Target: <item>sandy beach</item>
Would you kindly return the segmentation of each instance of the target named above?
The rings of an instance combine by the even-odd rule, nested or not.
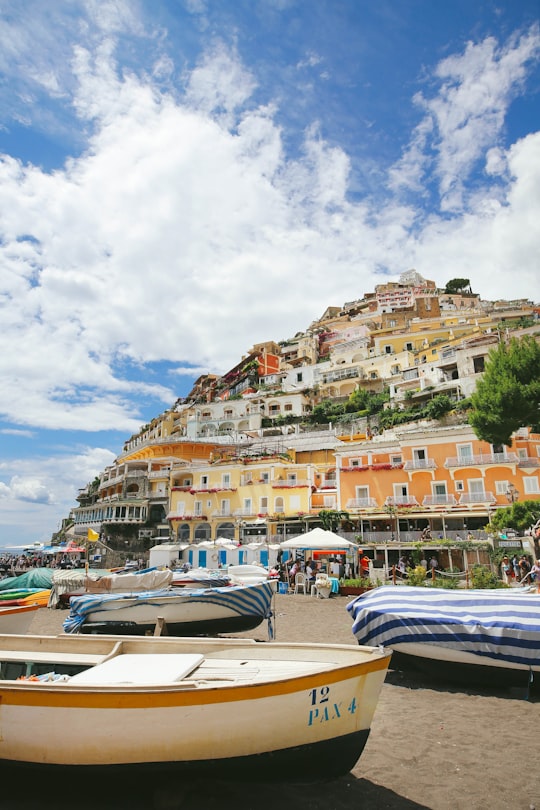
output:
[[[529,698],[520,690],[462,690],[411,677],[396,669],[390,669],[384,685],[366,749],[351,774],[338,780],[298,785],[280,784],[277,774],[269,775],[268,785],[247,785],[241,782],[164,786],[154,789],[150,799],[132,799],[125,807],[181,808],[185,810],[224,808],[297,810],[304,807],[313,810],[350,810],[361,807],[365,810],[429,808],[435,810],[495,810],[507,808],[523,810],[540,809],[540,781],[538,729],[540,718],[540,698],[536,695]],[[308,596],[277,594],[275,598],[275,635],[278,640],[354,643],[349,615],[346,610],[348,598],[339,596],[326,600],[313,599]],[[33,621],[30,632],[53,634],[61,631],[66,611],[41,609]],[[267,641],[267,628],[264,624],[245,636]],[[98,806],[84,798],[77,802],[77,809]]]

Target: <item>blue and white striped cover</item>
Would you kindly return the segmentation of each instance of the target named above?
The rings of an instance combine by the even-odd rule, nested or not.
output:
[[[104,607],[110,612],[110,620],[114,621],[114,608],[123,608],[131,604],[147,604],[156,608],[156,621],[160,606],[171,603],[179,606],[179,621],[181,621],[181,606],[183,602],[200,602],[214,604],[220,608],[226,607],[232,615],[259,616],[263,619],[272,617],[271,603],[275,590],[274,582],[269,581],[252,585],[243,585],[195,589],[181,588],[133,593],[118,593],[102,595],[87,594],[79,596],[75,596],[70,599],[70,612],[63,624],[63,628],[66,633],[76,633],[92,613]]]
[[[419,587],[395,586],[384,586],[365,593],[346,606],[353,619],[352,631],[359,643],[372,646],[383,645],[389,647],[399,644],[424,642],[432,645],[445,647],[515,664],[540,667],[540,599],[537,595],[517,592],[513,589],[452,591]]]

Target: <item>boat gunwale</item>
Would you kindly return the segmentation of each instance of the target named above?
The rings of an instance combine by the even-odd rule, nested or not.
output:
[[[249,700],[285,694],[366,675],[388,669],[392,651],[357,645],[329,644],[315,645],[308,643],[269,643],[262,647],[255,642],[255,646],[248,644],[246,659],[254,663],[264,663],[265,657],[257,655],[251,659],[249,653],[269,648],[278,653],[280,649],[305,650],[315,649],[347,653],[348,660],[354,654],[364,654],[365,658],[359,661],[310,661],[317,666],[316,671],[278,674],[261,680],[239,681],[232,676],[230,682],[220,679],[218,673],[211,679],[204,677],[204,671],[197,678],[197,669],[187,677],[177,682],[150,684],[72,684],[68,682],[57,682],[18,680],[0,680],[0,702],[6,705],[43,705],[74,707],[82,705],[96,708],[122,704],[122,708],[147,706],[148,695],[152,696],[152,706],[195,705],[199,703],[214,703]],[[236,653],[241,652],[243,639],[239,639],[240,644],[221,644],[221,650],[214,650],[214,654],[230,647]],[[186,644],[177,645],[175,638],[170,648],[190,646]],[[204,660],[213,661],[211,653]],[[303,658],[294,659],[300,666]],[[274,661],[285,660],[276,655]],[[230,661],[235,662],[239,657],[232,657]],[[113,637],[122,642],[124,637]],[[25,660],[32,661],[31,653]],[[129,651],[123,649],[118,655]]]

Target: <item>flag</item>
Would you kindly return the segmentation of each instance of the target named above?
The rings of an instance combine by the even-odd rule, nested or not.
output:
[[[95,541],[99,540],[100,535],[96,532],[89,528],[87,533],[88,541],[95,542]]]

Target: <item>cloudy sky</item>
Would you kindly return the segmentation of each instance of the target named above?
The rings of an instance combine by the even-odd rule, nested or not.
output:
[[[305,328],[328,307],[352,300],[413,267],[442,287],[451,278],[466,277],[484,299],[540,298],[540,32],[537,0],[445,0],[158,0],[0,0],[0,546],[48,540],[75,501],[76,492],[116,457],[125,439],[191,389],[192,380],[203,372],[223,372],[236,363],[255,341],[284,339]]]

